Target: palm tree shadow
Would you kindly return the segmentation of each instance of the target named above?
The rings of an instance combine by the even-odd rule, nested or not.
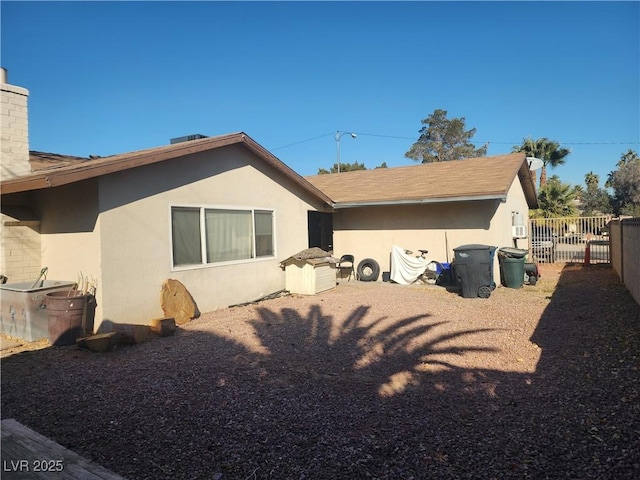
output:
[[[391,397],[411,389],[425,388],[433,385],[433,374],[437,371],[459,369],[450,358],[461,357],[470,352],[492,353],[498,351],[494,347],[483,345],[479,339],[477,345],[458,341],[463,339],[492,331],[492,329],[468,329],[442,334],[437,333],[438,328],[448,322],[429,322],[429,314],[417,315],[397,320],[386,317],[374,317],[370,306],[361,305],[354,308],[343,319],[324,314],[320,306],[316,304],[311,306],[305,316],[297,309],[284,308],[278,313],[264,306],[257,309],[258,316],[250,322],[265,349],[270,352],[265,366],[269,376],[277,376],[282,381],[292,383],[302,381],[329,381],[333,387],[342,387],[351,391],[355,389],[367,391],[383,397]],[[291,342],[285,343],[281,334],[286,329],[286,338],[295,338]]]

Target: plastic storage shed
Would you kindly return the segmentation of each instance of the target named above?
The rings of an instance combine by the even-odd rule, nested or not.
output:
[[[495,283],[493,280],[493,264],[496,247],[486,245],[472,244],[470,245],[465,245],[454,248],[455,268],[455,276],[460,284],[462,297],[467,298],[488,298],[495,287]]]
[[[285,272],[285,278],[286,290],[292,293],[307,295],[313,295],[336,287],[336,260],[327,252],[315,247],[313,247],[302,251],[288,258],[280,263]]]

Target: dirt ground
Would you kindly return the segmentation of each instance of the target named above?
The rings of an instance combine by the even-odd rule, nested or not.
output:
[[[12,355],[16,353],[38,350],[51,347],[48,339],[43,339],[32,342],[28,342],[22,339],[0,334],[0,358]],[[414,289],[428,291],[435,293],[444,293],[443,288],[429,285],[419,284],[405,287],[397,285],[360,282],[341,280],[339,289],[346,288],[350,291],[346,293],[357,295],[361,292],[367,292],[381,288],[390,287],[396,289]],[[545,296],[554,289],[562,269],[562,265],[541,264],[539,268],[544,279],[536,286],[525,285],[523,291],[526,295],[533,294]],[[213,317],[219,319],[233,312],[232,319],[239,310],[232,308],[202,315],[201,321]],[[305,296],[294,295],[285,298],[293,299],[298,304],[304,301]],[[337,291],[322,292],[321,296],[333,295]],[[305,298],[312,301],[317,297],[311,296]],[[510,294],[514,294],[515,290],[510,290]],[[324,303],[325,298],[319,300]],[[250,312],[253,310],[248,310],[243,313]]]
[[[542,276],[538,284],[517,289],[497,288],[488,299],[467,299],[443,287],[343,281],[337,288],[311,297],[294,295],[207,313],[180,328],[176,335],[100,354],[71,347],[49,348],[41,342],[2,349],[2,418],[13,418],[69,448],[130,479],[182,478],[263,479],[600,478],[639,478],[640,472],[640,309],[608,266],[541,265]]]

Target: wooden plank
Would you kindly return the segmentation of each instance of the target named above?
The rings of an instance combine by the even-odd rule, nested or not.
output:
[[[26,480],[52,479],[59,480],[125,480],[124,477],[119,476],[99,465],[88,460],[30,429],[13,419],[6,419],[1,421],[1,453],[2,461],[0,466],[2,478]]]

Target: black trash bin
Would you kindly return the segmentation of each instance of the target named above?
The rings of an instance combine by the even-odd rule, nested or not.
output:
[[[495,283],[493,280],[493,266],[496,247],[486,245],[474,244],[460,246],[454,249],[455,265],[455,275],[461,288],[462,297],[467,298],[488,298],[495,287]]]
[[[500,268],[500,274],[501,282],[505,287],[517,289],[522,287],[524,283],[525,263],[525,258],[528,252],[527,250],[508,247],[503,247],[498,250],[498,256]]]

